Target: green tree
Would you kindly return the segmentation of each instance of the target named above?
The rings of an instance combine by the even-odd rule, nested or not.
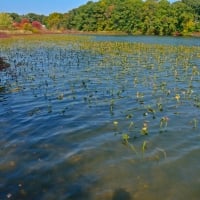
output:
[[[169,2],[166,0],[160,0],[158,3],[158,5],[155,17],[156,17],[155,24],[154,23],[155,29],[155,34],[160,35],[170,35],[174,33],[176,29],[175,22],[176,24],[176,18],[172,17],[171,7]]]
[[[13,21],[12,17],[8,14],[6,13],[0,13],[0,28],[1,30],[10,29],[12,28]]]
[[[40,15],[33,13],[29,13],[25,15],[24,14],[23,18],[27,18],[30,22],[37,21],[43,24],[44,24],[45,20],[47,17],[44,15]]]
[[[195,13],[199,15],[200,15],[200,0],[182,0],[182,2],[194,9]]]
[[[176,3],[172,4],[172,8],[174,15],[173,17],[177,20],[176,25],[176,31],[184,34],[188,34],[187,33],[195,30],[195,15],[192,11],[192,8],[188,7],[185,3],[179,2],[174,2]]]
[[[156,34],[156,29],[155,24],[159,25],[155,15],[157,11],[158,7],[157,1],[155,0],[148,0],[144,2],[142,12],[143,17],[142,18],[142,32],[145,34]]]
[[[177,32],[186,34],[193,31],[200,29],[199,16],[196,12],[195,14],[194,8],[199,8],[197,1],[191,5],[188,2],[192,2],[192,0],[182,0],[187,2],[187,4],[183,2],[179,1],[171,3],[167,0],[100,0],[96,2],[89,1],[88,3],[70,11],[64,18],[63,25],[69,29],[73,29],[87,31],[121,31],[129,33],[139,33],[155,35],[169,35],[173,34]]]
[[[46,24],[48,28],[54,30],[58,30],[62,28],[62,26],[63,14],[59,13],[55,13],[57,12],[50,14],[46,19]]]
[[[10,17],[12,17],[13,21],[16,22],[20,22],[22,18],[19,14],[15,13],[9,13]]]

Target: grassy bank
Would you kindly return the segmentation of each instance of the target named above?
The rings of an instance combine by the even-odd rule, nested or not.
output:
[[[14,36],[20,36],[33,35],[50,34],[77,34],[94,35],[144,35],[140,33],[132,34],[130,34],[125,32],[117,31],[86,31],[68,30],[63,30],[65,31],[57,30],[52,30],[54,31],[49,30],[43,31],[36,33],[30,32],[32,31],[22,30],[0,30],[0,38],[8,38]],[[170,36],[187,36],[196,37],[200,37],[200,32],[192,32],[194,33],[180,34],[174,33],[174,34]]]

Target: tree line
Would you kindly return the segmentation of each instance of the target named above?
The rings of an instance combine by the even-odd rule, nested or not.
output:
[[[180,34],[187,34],[193,32],[200,32],[200,0],[181,0],[171,3],[167,0],[145,0],[147,1],[139,0],[100,0],[96,2],[90,1],[87,3],[66,13],[52,13],[47,16],[31,13],[21,16],[15,13],[6,13],[10,19],[5,26],[5,19],[1,21],[1,14],[0,17],[0,30],[3,22],[5,27],[11,28],[14,21],[14,28],[23,28],[29,30],[41,30],[41,25],[45,25],[46,28],[50,30],[66,30],[89,31],[104,31],[125,32],[131,34],[165,35]],[[25,23],[22,21],[25,20]]]

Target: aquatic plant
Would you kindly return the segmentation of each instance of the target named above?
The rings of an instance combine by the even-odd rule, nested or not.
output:
[[[133,127],[134,129],[134,123],[135,122],[131,121],[128,128],[129,132]]]
[[[5,58],[0,57],[0,71],[9,67],[11,65],[5,61]]]
[[[113,98],[110,102],[110,112],[112,116],[114,113],[113,111],[114,107],[114,102],[115,102]]]
[[[122,140],[124,144],[128,144],[129,142],[130,137],[127,133],[123,133],[122,136]]]
[[[199,69],[198,70],[197,66],[193,66],[192,71],[192,75],[195,76],[200,74]]]
[[[143,141],[142,148],[142,153],[144,157],[144,154],[147,148],[148,141]]]
[[[125,144],[127,146],[137,155],[138,153],[135,147],[132,143],[129,142],[130,137],[129,134],[125,133],[123,133],[122,136],[122,140],[123,144]]]
[[[175,96],[176,101],[179,102],[180,102],[180,96],[181,95],[177,94]]]
[[[165,116],[161,118],[160,121],[160,128],[163,129],[161,128],[166,128],[168,125],[169,118],[166,116]]]
[[[195,117],[191,122],[193,124],[193,128],[196,129],[198,126],[198,121]]]
[[[141,132],[142,135],[148,135],[149,131],[148,130],[148,125],[146,121],[145,123],[144,121],[143,126],[140,132]]]
[[[111,121],[112,132],[114,130],[116,136],[120,135],[124,143],[135,152],[143,152],[151,151],[146,140],[140,145],[141,140],[147,135],[151,139],[150,127],[157,127],[151,132],[156,133],[165,130],[168,126],[169,120],[167,116],[170,116],[170,122],[177,115],[184,119],[182,109],[188,110],[194,107],[197,114],[200,107],[198,91],[199,73],[199,57],[200,47],[165,45],[124,42],[102,41],[95,41],[95,37],[89,36],[58,35],[43,35],[37,37],[33,36],[29,36],[25,38],[16,37],[1,41],[0,55],[5,56],[11,66],[7,72],[2,71],[6,77],[0,76],[0,92],[16,93],[23,96],[32,95],[31,101],[42,104],[34,106],[40,110],[28,109],[29,117],[36,117],[37,121],[37,115],[44,115],[44,109],[50,118],[56,114],[67,121],[71,119],[76,119],[77,113],[83,112],[81,120],[92,117],[96,126],[100,126],[105,123]],[[195,130],[198,126],[198,113],[193,120],[189,119],[190,123]],[[160,150],[157,150],[164,158],[166,153]],[[174,131],[177,127],[172,123],[170,123]],[[89,120],[85,123],[94,123]],[[131,143],[134,139],[134,145]],[[72,124],[76,124],[75,120]]]
[[[113,123],[115,127],[118,126],[118,121],[114,121]]]
[[[59,94],[58,98],[57,96],[58,100],[63,100],[64,96],[64,94],[62,93],[60,94]]]

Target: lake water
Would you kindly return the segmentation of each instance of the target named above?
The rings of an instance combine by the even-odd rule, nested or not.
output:
[[[131,36],[93,36],[89,39],[85,36],[69,39],[73,36],[58,36],[31,38],[1,39],[0,56],[5,57],[11,66],[5,70],[0,71],[0,194],[0,200],[12,199],[17,200],[27,199],[32,200],[70,199],[75,200],[115,200],[119,199],[128,200],[185,200],[189,199],[200,200],[200,134],[199,130],[200,114],[200,38]]]
[[[140,43],[151,44],[156,44],[169,45],[180,46],[178,45],[193,46],[200,46],[200,39],[197,37],[192,37],[194,38],[188,37],[178,37],[160,36],[139,36],[116,36],[104,35],[106,36],[95,37],[95,41],[110,41],[114,42],[118,41],[123,42]]]

